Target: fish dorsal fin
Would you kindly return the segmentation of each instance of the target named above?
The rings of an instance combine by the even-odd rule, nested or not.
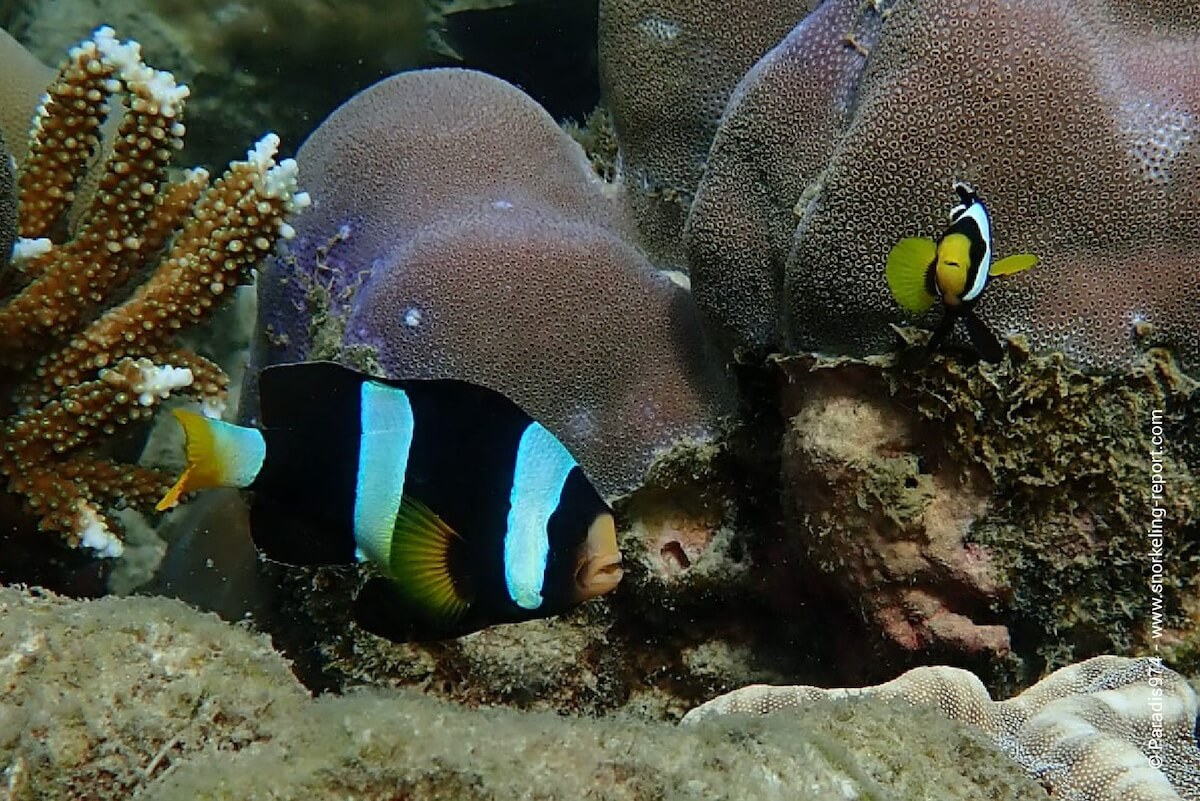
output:
[[[1031,268],[1037,264],[1038,256],[1031,254],[1014,254],[1006,257],[992,264],[989,271],[990,276],[1000,276],[1011,275]]]
[[[447,621],[457,620],[465,613],[471,602],[468,590],[461,579],[454,575],[450,552],[456,542],[462,542],[459,534],[422,502],[406,493],[398,512],[390,544],[387,572],[396,584],[397,590],[428,616]]]
[[[936,245],[932,239],[912,237],[903,239],[893,247],[887,258],[886,275],[889,288],[897,302],[908,311],[922,314],[934,304],[936,297],[930,292],[928,279],[929,271],[936,257]]]

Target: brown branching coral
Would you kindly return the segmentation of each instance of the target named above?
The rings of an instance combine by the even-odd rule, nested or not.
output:
[[[37,112],[28,154],[18,173],[20,235],[0,312],[0,379],[8,395],[0,467],[10,491],[20,495],[42,530],[62,532],[72,545],[87,545],[106,557],[120,555],[123,546],[109,511],[115,507],[150,508],[171,482],[156,470],[112,462],[102,452],[103,439],[131,422],[148,419],[160,401],[176,391],[194,397],[216,414],[223,404],[227,378],[218,366],[192,352],[171,346],[178,330],[206,319],[228,288],[248,282],[250,270],[279,237],[292,235],[284,216],[307,203],[307,196],[296,191],[296,162],[273,160],[279,139],[269,134],[212,185],[205,170],[193,170],[174,182],[167,177],[170,163],[186,132],[180,118],[188,90],[168,74],[143,65],[137,43],[120,43],[109,28],[73,49]],[[126,107],[95,188],[81,189],[83,177],[100,149],[101,127],[119,96]]]

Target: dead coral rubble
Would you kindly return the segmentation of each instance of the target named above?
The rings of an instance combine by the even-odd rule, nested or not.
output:
[[[1065,801],[1194,801],[1200,797],[1200,750],[1195,733],[1200,704],[1188,681],[1156,659],[1101,656],[1060,669],[1017,696],[1004,701],[993,701],[979,678],[967,671],[951,667],[918,667],[885,684],[859,689],[824,689],[806,686],[750,686],[715,699],[689,713],[684,722],[695,723],[726,714],[764,715],[782,710],[793,712],[831,699],[896,698],[918,705],[931,705],[951,719],[978,727],[1056,798]]]
[[[117,41],[111,29],[103,28],[71,51],[36,115],[28,154],[18,169],[20,235],[14,267],[5,277],[0,312],[0,381],[5,397],[0,473],[44,531],[54,531],[105,556],[118,556],[124,547],[111,509],[127,505],[148,511],[171,483],[158,471],[112,461],[102,453],[103,441],[128,424],[149,418],[167,395],[181,392],[202,401],[214,413],[223,405],[226,377],[218,366],[192,352],[171,346],[178,331],[206,319],[232,287],[248,281],[250,268],[291,230],[283,218],[308,201],[296,188],[295,161],[274,162],[278,138],[268,135],[212,185],[205,170],[188,171],[179,181],[168,179],[168,167],[186,132],[180,120],[188,89],[142,63],[137,43]],[[83,178],[100,146],[102,125],[119,98],[126,105],[105,163],[92,187]]]

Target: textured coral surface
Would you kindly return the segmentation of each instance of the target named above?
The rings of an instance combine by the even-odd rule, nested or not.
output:
[[[602,87],[619,136],[625,188],[635,213],[644,245],[658,265],[686,266],[680,235],[719,120],[732,91],[744,72],[816,4],[813,0],[757,0],[751,4],[734,0],[602,0],[600,7],[600,62]]]
[[[657,450],[684,438],[710,436],[725,394],[719,363],[709,358],[689,293],[653,268],[635,246],[621,206],[591,168],[582,150],[528,96],[499,79],[466,70],[431,70],[397,75],[356,96],[329,118],[303,146],[299,158],[316,206],[300,220],[290,257],[276,260],[260,281],[267,362],[331,356],[399,378],[461,378],[503,390],[564,440],[606,493],[624,492],[638,485]],[[312,324],[297,309],[319,312]]]
[[[997,255],[1031,251],[1042,259],[1036,269],[988,288],[979,313],[1003,335],[1023,334],[1037,351],[1056,349],[1088,368],[1114,368],[1129,363],[1146,344],[1169,343],[1191,370],[1200,358],[1195,299],[1200,291],[1200,195],[1191,190],[1200,178],[1200,44],[1195,3],[1088,2],[1029,0],[1009,3],[917,2],[879,4],[829,0],[756,65],[735,92],[713,147],[686,233],[697,298],[732,343],[863,354],[888,348],[894,337],[886,324],[902,319],[885,286],[883,265],[890,246],[904,236],[940,234],[952,201],[951,181],[969,181],[989,206]]]
[[[862,689],[826,689],[804,686],[783,687],[753,686],[717,698],[689,713],[684,722],[693,723],[732,713],[764,715],[781,710],[805,710],[809,704],[842,698],[900,698],[914,704],[934,706],[949,718],[980,728],[1048,790],[1053,797],[1071,801],[1193,801],[1200,797],[1200,746],[1196,739],[1198,696],[1185,679],[1155,659],[1101,656],[1058,670],[1024,692],[1005,701],[994,702],[979,679],[968,671],[947,667],[919,667],[887,683]]]
[[[980,734],[928,710],[868,701],[819,705],[808,715],[753,721],[722,721],[681,729],[665,724],[608,721],[449,705],[408,692],[380,691],[311,701],[263,640],[170,600],[137,598],[79,602],[0,588],[0,644],[7,655],[0,663],[0,764],[9,798],[292,799],[343,797],[427,799],[636,799],[789,798],[818,801],[833,797],[920,798],[935,800],[1038,799],[1042,792]]]

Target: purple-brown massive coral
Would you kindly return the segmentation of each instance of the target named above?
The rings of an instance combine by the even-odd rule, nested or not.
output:
[[[735,0],[600,0],[601,79],[620,143],[620,154],[629,201],[636,213],[639,231],[650,256],[659,263],[683,267],[685,259],[680,235],[688,208],[704,170],[705,159],[731,91],[746,70],[816,4],[816,0],[757,0],[753,4]]]
[[[1194,369],[1200,355],[1200,192],[1200,17],[1195,3],[1016,0],[1004,3],[944,2],[871,3],[827,0],[745,76],[726,110],[685,233],[697,298],[710,320],[735,344],[860,353],[888,348],[901,313],[885,288],[883,265],[890,247],[903,236],[940,234],[952,201],[952,180],[972,183],[990,208],[997,255],[1032,251],[1042,260],[1036,269],[987,289],[980,315],[1004,335],[1024,335],[1037,350],[1060,350],[1085,367],[1108,369],[1124,366],[1148,344],[1168,344]]]
[[[259,282],[266,330],[264,361],[325,357],[340,358],[396,378],[461,378],[501,389],[560,435],[606,492],[617,493],[636,487],[657,451],[683,438],[710,435],[724,396],[722,373],[707,353],[689,292],[653,268],[632,242],[631,226],[609,186],[593,173],[583,152],[527,95],[499,79],[466,70],[429,70],[398,75],[360,93],[330,117],[305,144],[299,155],[314,204],[299,220],[290,256],[276,261]],[[311,308],[321,313],[313,324],[303,312]]]

